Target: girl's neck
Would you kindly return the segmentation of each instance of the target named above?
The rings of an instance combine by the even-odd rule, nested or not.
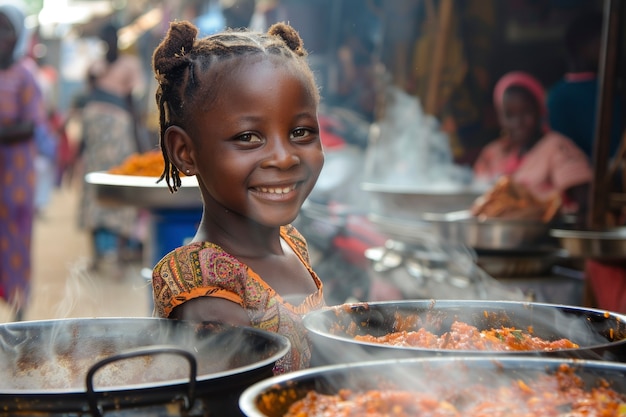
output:
[[[220,246],[223,250],[236,257],[250,259],[261,258],[272,255],[282,254],[282,248],[280,240],[280,228],[268,228],[255,223],[237,214],[225,211],[218,216],[204,214],[195,237],[193,241],[207,241]]]

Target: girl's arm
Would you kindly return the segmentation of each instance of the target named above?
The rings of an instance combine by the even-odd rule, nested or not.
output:
[[[187,301],[173,309],[168,318],[195,321],[208,321],[224,323],[236,326],[251,326],[250,319],[244,309],[236,303],[222,298],[214,297],[199,297]]]

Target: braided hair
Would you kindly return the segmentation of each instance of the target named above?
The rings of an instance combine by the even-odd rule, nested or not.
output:
[[[217,82],[212,86],[201,85],[198,71],[206,72],[219,62],[248,55],[270,55],[282,57],[287,60],[291,60],[307,79],[315,86],[314,76],[306,60],[307,52],[303,46],[303,42],[296,30],[288,24],[278,23],[271,26],[267,33],[231,29],[203,38],[197,38],[198,28],[186,21],[172,22],[166,35],[153,54],[152,65],[158,85],[156,93],[156,100],[160,116],[160,145],[165,163],[164,169],[158,181],[165,180],[171,193],[176,192],[181,184],[180,173],[177,167],[170,161],[164,142],[166,129],[174,125],[184,127],[192,113],[197,108],[196,99],[200,98],[204,101],[215,99]],[[319,100],[319,93],[315,87],[314,92]]]

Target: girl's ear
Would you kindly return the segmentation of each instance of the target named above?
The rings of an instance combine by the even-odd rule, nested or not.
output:
[[[170,162],[182,173],[186,175],[195,175],[195,162],[192,155],[193,153],[193,142],[185,130],[178,126],[169,126],[165,132],[165,145]]]

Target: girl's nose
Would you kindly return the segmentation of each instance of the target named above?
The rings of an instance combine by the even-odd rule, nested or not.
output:
[[[282,141],[276,141],[274,145],[271,147],[269,155],[262,165],[265,167],[275,167],[282,170],[286,170],[300,164],[300,159],[291,143],[285,143]]]

